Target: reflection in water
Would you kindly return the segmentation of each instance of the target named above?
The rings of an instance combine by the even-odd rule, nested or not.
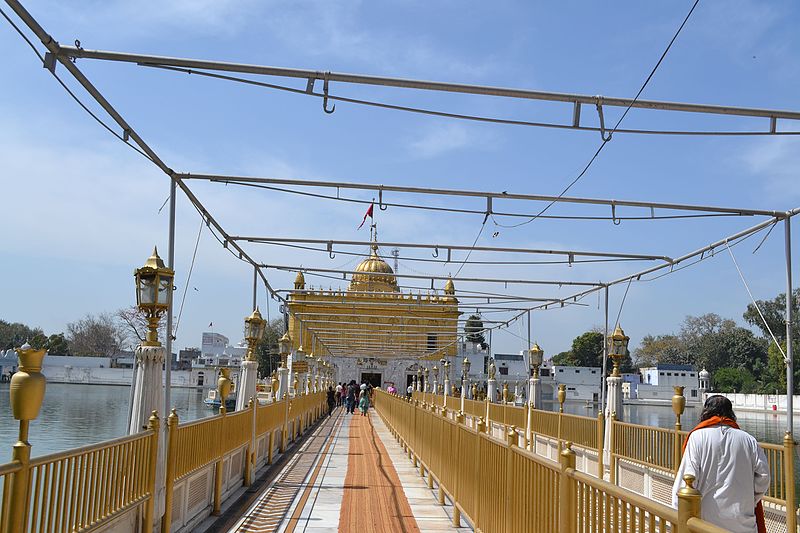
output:
[[[130,387],[121,386],[47,383],[45,397],[39,417],[31,424],[29,442],[33,445],[32,452],[34,457],[87,445],[126,435]],[[18,424],[11,414],[8,385],[3,383],[0,387],[0,464],[7,462],[11,459],[11,448],[18,437]],[[203,392],[195,389],[173,388],[171,392],[172,401],[181,422],[215,414],[202,403]]]

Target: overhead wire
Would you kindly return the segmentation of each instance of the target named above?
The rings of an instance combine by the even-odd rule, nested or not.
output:
[[[174,339],[177,335],[177,334],[181,320],[187,293],[191,279],[203,228],[205,224],[205,220],[201,216],[200,221],[200,225],[194,248],[190,265],[187,276],[187,278],[184,289],[175,326],[172,334]]]
[[[593,155],[583,169],[558,195],[558,199],[562,198],[587,172],[604,148],[610,141],[618,128],[651,80],[684,27],[699,3],[699,0],[695,0],[686,16],[656,63],[642,85],[634,98],[625,109],[613,128],[609,131],[607,136],[603,136],[601,143]],[[514,228],[531,223],[551,208],[557,202],[557,198],[549,202],[538,214],[527,221],[511,225],[505,225],[498,223],[494,217],[492,217],[494,223],[501,227]],[[602,113],[601,103],[598,103],[598,112]]]

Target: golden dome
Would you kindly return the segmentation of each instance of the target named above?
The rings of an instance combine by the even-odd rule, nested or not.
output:
[[[377,244],[373,243],[371,246],[371,252],[369,257],[361,262],[356,268],[355,273],[352,277],[349,287],[349,291],[380,292],[399,292],[399,288],[393,270],[384,260],[379,257]]]
[[[298,271],[294,282],[294,286],[297,290],[306,288],[305,287],[305,279],[303,274],[302,271]]]

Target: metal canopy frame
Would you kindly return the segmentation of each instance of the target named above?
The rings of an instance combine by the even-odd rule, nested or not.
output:
[[[791,305],[792,284],[791,269],[791,220],[800,210],[776,211],[708,206],[522,194],[502,192],[472,191],[270,178],[259,178],[201,174],[176,173],[169,167],[72,61],[77,58],[87,58],[134,63],[150,66],[170,66],[306,79],[311,93],[315,80],[371,85],[570,103],[573,107],[572,127],[579,129],[581,105],[594,105],[601,114],[603,106],[613,106],[716,115],[769,118],[767,134],[794,133],[777,131],[777,120],[800,120],[800,112],[594,96],[394,78],[176,58],[137,54],[85,50],[78,47],[63,46],[50,36],[18,0],[5,0],[15,13],[45,47],[44,65],[54,76],[58,61],[122,130],[121,140],[132,140],[146,157],[171,179],[168,267],[174,267],[175,213],[176,188],[180,188],[224,247],[254,267],[254,276],[260,278],[271,297],[287,302],[270,284],[259,263],[222,226],[203,205],[186,184],[186,180],[201,179],[226,183],[254,183],[354,189],[377,191],[382,204],[384,192],[432,195],[482,197],[486,199],[486,217],[492,214],[492,200],[501,199],[603,205],[610,206],[613,212],[619,206],[747,216],[767,216],[767,220],[675,259],[609,282],[585,283],[590,287],[556,302],[561,307],[600,290],[605,292],[606,324],[608,324],[608,289],[612,286],[675,267],[691,259],[703,259],[705,254],[734,244],[782,220],[785,226],[786,278],[786,336],[792,340]],[[787,434],[793,435],[793,347],[789,341],[786,352],[787,392]],[[507,321],[484,328],[491,334],[491,330],[504,326],[535,309],[546,309],[554,303],[543,303],[523,310]],[[166,412],[170,407],[169,386],[165,396]],[[171,353],[172,335],[167,335],[167,353]],[[339,348],[331,338],[330,347]],[[38,56],[36,47],[29,42]]]

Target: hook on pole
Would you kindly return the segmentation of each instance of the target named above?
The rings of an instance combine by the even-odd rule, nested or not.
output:
[[[598,95],[596,98],[597,99],[596,106],[599,115],[600,131],[601,137],[604,142],[610,141],[612,137],[612,132],[606,132],[603,109],[602,105],[603,97]]]
[[[325,73],[325,76],[323,86],[323,111],[328,114],[332,114],[335,110],[335,104],[328,110],[329,88],[329,82],[328,77],[329,73]]]
[[[612,201],[611,205],[612,217],[612,223],[617,226],[621,224],[621,220],[616,217],[616,206],[614,202]]]
[[[379,203],[379,209],[382,211],[386,211],[388,208],[388,206],[384,205],[382,199],[382,193],[383,193],[382,189],[379,189],[378,199]]]
[[[335,255],[333,252],[333,243],[332,241],[328,241],[327,246],[327,250],[329,254],[329,258],[332,259],[336,258],[335,257]]]
[[[439,253],[438,246],[439,245],[435,246],[435,250],[432,255],[433,258],[437,258],[439,257]]]

